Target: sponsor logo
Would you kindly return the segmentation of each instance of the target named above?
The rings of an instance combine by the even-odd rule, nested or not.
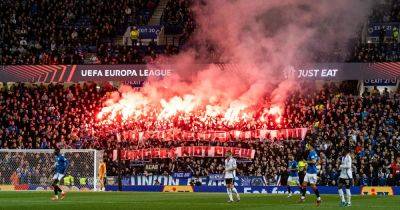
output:
[[[10,191],[23,190],[27,190],[29,189],[29,185],[25,184],[21,184],[23,185],[0,185],[0,191]]]
[[[194,192],[192,186],[164,186],[163,191],[164,192]]]
[[[392,187],[383,187],[367,186],[363,186],[361,190],[361,195],[374,195],[372,196],[379,195],[394,195]]]
[[[0,185],[0,191],[14,191],[15,189],[14,185]]]
[[[20,185],[15,185],[15,190],[29,190],[29,185],[27,184],[24,184]]]

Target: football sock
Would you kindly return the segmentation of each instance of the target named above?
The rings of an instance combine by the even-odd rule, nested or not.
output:
[[[58,192],[62,192],[61,188],[57,185],[56,186],[56,187],[58,191]]]
[[[304,187],[301,187],[302,196],[304,199],[306,192],[306,187],[302,186]]]
[[[58,189],[56,184],[54,183],[51,185],[53,186],[54,194],[57,195],[58,193]]]
[[[233,200],[233,198],[232,194],[231,189],[227,188],[227,193],[230,200]]]
[[[345,202],[344,194],[342,189],[338,189],[339,197],[340,195],[341,202]]]
[[[234,187],[230,190],[232,190],[232,192],[236,194],[237,199],[240,199],[239,193],[238,193],[236,188]]]
[[[319,191],[317,187],[316,187],[313,189],[316,196],[318,200],[320,200],[320,196]]]
[[[351,193],[350,189],[346,189],[347,201],[349,203],[351,203]]]

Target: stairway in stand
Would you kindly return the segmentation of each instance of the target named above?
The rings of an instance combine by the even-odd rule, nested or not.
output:
[[[160,1],[157,7],[154,11],[152,16],[148,24],[149,25],[158,25],[160,24],[160,20],[164,10],[168,2],[168,0],[160,0]]]

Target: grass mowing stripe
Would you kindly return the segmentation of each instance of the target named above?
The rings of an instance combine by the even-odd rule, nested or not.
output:
[[[114,210],[125,209],[152,209],[156,210],[160,209],[169,209],[178,210],[183,209],[188,210],[229,209],[251,209],[286,210],[284,209],[295,210],[314,209],[315,195],[308,196],[306,203],[301,204],[297,203],[298,195],[287,199],[285,195],[246,194],[242,194],[242,201],[238,203],[226,203],[227,198],[226,194],[220,193],[161,193],[119,192],[71,192],[67,194],[66,200],[58,201],[54,202],[49,200],[52,192],[0,192],[0,210],[12,210],[27,209],[34,210],[38,209],[55,210],[68,210],[83,209],[104,210],[109,209]],[[372,209],[399,210],[400,198],[396,196],[388,197],[353,196],[353,206],[345,209],[353,209],[357,210]],[[337,195],[322,195],[323,203],[318,209],[339,209],[339,201]]]

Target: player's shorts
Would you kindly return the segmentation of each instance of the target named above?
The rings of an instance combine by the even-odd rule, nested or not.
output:
[[[304,178],[304,182],[306,182],[312,184],[316,184],[317,182],[317,174],[312,174],[306,173],[305,177]]]
[[[225,181],[226,185],[231,184],[235,183],[234,182],[233,178],[226,178]]]
[[[299,180],[299,176],[289,176],[287,180],[287,184],[290,185],[298,185],[300,184]]]
[[[299,178],[300,184],[302,184],[304,180],[305,174],[304,172],[299,172],[298,175],[299,173]]]
[[[350,188],[350,187],[352,184],[352,179],[349,179],[345,178],[347,179],[341,178],[339,178],[338,184],[343,186],[343,185],[347,187],[345,188]]]
[[[53,179],[60,181],[64,176],[64,174],[58,173],[56,173],[53,177]]]

